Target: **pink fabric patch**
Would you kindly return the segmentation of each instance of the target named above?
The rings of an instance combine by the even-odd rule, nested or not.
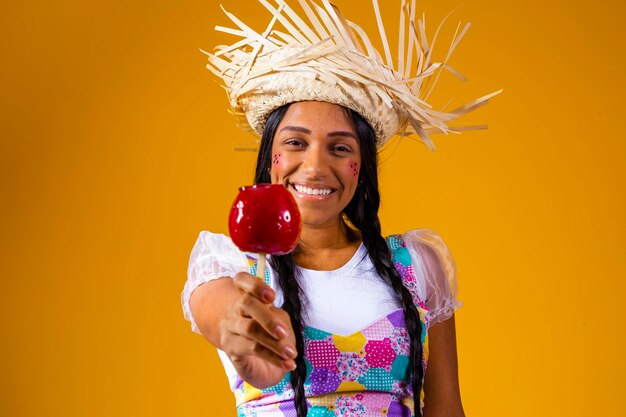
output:
[[[384,408],[388,409],[391,402],[391,396],[386,393],[367,392],[367,394],[363,396],[362,402],[366,409],[364,416],[380,417],[380,410]]]
[[[381,341],[368,341],[365,347],[367,363],[374,368],[390,368],[393,361],[397,356],[391,345],[390,338],[386,338]]]
[[[336,369],[337,360],[340,354],[339,350],[331,343],[325,340],[315,340],[309,342],[306,347],[305,357],[306,357],[313,367],[322,367],[332,369]]]
[[[382,340],[390,335],[394,327],[389,321],[386,317],[385,317],[372,324],[360,332],[369,340]]]

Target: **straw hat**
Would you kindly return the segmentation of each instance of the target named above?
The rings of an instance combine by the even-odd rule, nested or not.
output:
[[[430,149],[435,150],[428,133],[447,133],[470,129],[480,129],[486,126],[451,127],[449,122],[487,103],[489,99],[501,91],[489,94],[451,111],[436,111],[426,102],[443,70],[463,79],[448,63],[449,57],[469,27],[469,22],[460,30],[460,24],[443,62],[434,62],[432,50],[443,21],[430,41],[426,38],[423,18],[415,21],[415,0],[402,2],[399,35],[399,52],[394,65],[377,1],[373,2],[385,58],[375,49],[365,32],[359,26],[343,17],[337,8],[327,0],[321,0],[322,6],[310,0],[298,0],[305,16],[300,16],[283,0],[275,0],[275,7],[266,0],[258,0],[273,16],[263,33],[256,32],[236,17],[224,10],[237,28],[216,27],[216,29],[242,38],[231,45],[217,47],[213,53],[206,52],[209,61],[207,68],[223,80],[230,100],[231,107],[242,128],[250,129],[260,136],[270,113],[282,105],[294,102],[311,100],[335,103],[354,110],[363,116],[374,128],[379,148],[396,135],[408,135],[416,133]],[[277,23],[281,24],[283,30],[276,29]]]

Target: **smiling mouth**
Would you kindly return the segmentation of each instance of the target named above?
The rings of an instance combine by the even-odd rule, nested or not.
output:
[[[289,186],[300,194],[316,196],[327,196],[335,192],[337,189],[329,188],[314,188],[306,186],[293,183],[289,182]]]

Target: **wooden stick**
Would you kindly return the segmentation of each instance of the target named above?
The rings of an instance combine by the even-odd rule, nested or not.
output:
[[[257,268],[256,275],[259,278],[264,279],[264,275],[266,264],[266,257],[265,253],[259,253],[259,259],[257,264]]]

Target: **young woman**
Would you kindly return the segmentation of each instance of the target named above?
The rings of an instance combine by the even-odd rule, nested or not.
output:
[[[417,96],[423,79],[434,72],[429,53],[420,55],[416,77],[406,77],[406,70],[390,70],[357,26],[345,20],[327,1],[313,13],[308,0],[299,1],[312,26],[308,27],[283,1],[276,10],[264,2],[275,18],[265,32],[259,35],[230,15],[246,39],[209,55],[210,69],[225,80],[235,115],[261,136],[255,182],[283,184],[295,198],[302,215],[302,232],[297,247],[291,254],[270,257],[264,280],[255,278],[257,255],[241,253],[227,236],[202,232],[191,254],[188,278],[182,297],[184,313],[194,329],[217,347],[237,401],[240,416],[464,416],[458,386],[454,312],[457,307],[454,264],[444,243],[433,231],[419,230],[382,238],[378,214],[379,204],[377,151],[389,138],[410,128],[429,144],[427,129],[451,130],[445,123],[487,101],[490,95],[450,113],[430,111]],[[276,19],[289,29],[287,17],[300,26],[287,34],[270,31]],[[403,9],[407,18],[414,16],[414,8]],[[429,43],[412,39],[425,51]],[[364,48],[353,43],[357,35],[363,40]]]
[[[243,390],[242,380],[259,389],[256,393],[250,387],[248,396],[255,398],[239,404],[240,410],[255,409],[258,415],[272,415],[276,404],[282,404],[285,411],[290,408],[286,400],[294,397],[302,415],[306,415],[305,386],[323,402],[322,397],[331,393],[335,402],[343,396],[343,403],[363,403],[363,399],[372,394],[381,405],[376,411],[403,410],[412,392],[420,392],[424,374],[425,416],[463,416],[458,385],[453,311],[457,304],[445,271],[451,264],[447,253],[439,253],[425,242],[432,235],[423,231],[408,232],[401,239],[411,257],[411,267],[419,273],[401,275],[395,268],[390,249],[381,234],[377,212],[379,204],[375,139],[372,129],[358,114],[335,104],[305,101],[278,108],[268,119],[258,158],[256,182],[284,184],[295,198],[301,211],[303,223],[300,242],[292,255],[271,258],[271,277],[268,284],[245,272],[234,272],[246,266],[246,259],[226,236],[202,234],[191,258],[189,287],[206,279],[216,278],[195,288],[188,301],[191,315],[202,334],[225,355],[223,359],[237,390]],[[343,338],[361,332],[364,328],[400,310],[405,321],[396,333],[394,326],[381,326],[381,334],[372,338],[387,344],[392,357],[386,360],[371,352],[375,360],[368,362],[367,342],[355,345],[354,351],[336,353],[334,344],[329,342],[330,349],[307,349],[303,326]],[[313,391],[311,375],[321,368],[329,389]],[[331,366],[313,368],[307,380],[306,358],[309,363],[323,362],[306,354],[331,357]],[[427,330],[429,347],[428,366],[425,372],[424,337]],[[276,390],[289,371],[294,371],[288,378],[291,386]],[[396,353],[393,349],[391,338],[400,336]],[[385,371],[396,362],[406,369]],[[381,369],[368,381],[364,382],[371,369]],[[420,316],[418,309],[428,310],[429,321]],[[392,387],[386,394],[377,389],[386,384]],[[359,405],[345,405],[345,409],[360,410]],[[341,375],[340,367],[355,366]],[[229,275],[218,277],[220,270],[231,271]],[[413,283],[414,294],[408,290]]]

